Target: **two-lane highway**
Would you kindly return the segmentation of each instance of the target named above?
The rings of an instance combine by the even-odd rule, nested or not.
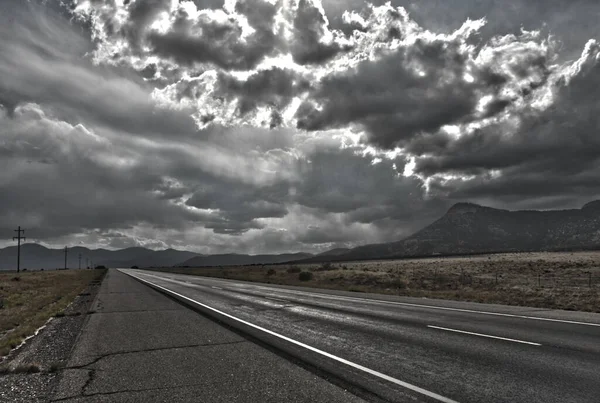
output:
[[[121,270],[126,273],[160,289],[233,326],[305,362],[369,393],[376,399],[387,401],[500,402],[600,402],[600,315],[587,315],[583,321],[577,313],[543,314],[536,310],[506,307],[500,310],[493,306],[423,300],[423,304],[402,298],[376,297],[363,298],[345,293],[288,287],[138,270]]]

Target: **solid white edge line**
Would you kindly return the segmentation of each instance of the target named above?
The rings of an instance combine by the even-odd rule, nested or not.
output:
[[[121,272],[153,286],[210,310],[224,316],[256,329],[276,337],[314,352],[336,361],[347,365],[405,388],[445,403],[458,403],[458,402],[435,393],[376,371],[313,347],[275,332],[246,321],[197,301],[193,299],[139,277],[130,273],[119,270]]]
[[[326,299],[349,300],[364,302],[368,302],[424,308],[453,311],[486,315],[509,317],[516,318],[534,320],[554,322],[589,326],[600,327],[600,323],[595,323],[556,319],[522,315],[496,312],[483,311],[460,308],[443,307],[412,303],[363,298],[347,296],[324,294],[309,291],[305,292],[278,288],[261,284],[257,284],[255,286],[278,290],[279,291],[306,296],[310,295]],[[219,281],[226,282],[231,280],[218,279]],[[167,277],[157,276],[153,277],[164,279]]]
[[[541,346],[540,343],[531,342],[520,340],[484,334],[454,329],[442,327],[431,325],[427,325],[428,328],[436,329],[453,332],[466,334],[495,339],[525,344],[536,346]]]

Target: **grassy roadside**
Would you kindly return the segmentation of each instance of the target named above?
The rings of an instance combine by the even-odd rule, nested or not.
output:
[[[19,273],[0,273],[0,357],[7,355],[11,349],[17,346],[27,337],[31,335],[51,317],[64,315],[63,311],[86,287],[89,283],[102,277],[105,271],[101,270],[67,270],[63,271],[43,271]]]
[[[600,312],[600,252],[539,253],[517,253],[464,257],[415,259],[385,261],[351,262],[329,264],[279,265],[196,268],[167,268],[160,271],[278,284],[406,296],[421,297],[557,309]]]

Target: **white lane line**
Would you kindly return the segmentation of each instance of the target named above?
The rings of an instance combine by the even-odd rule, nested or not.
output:
[[[211,288],[221,290],[222,290],[224,289],[216,286],[211,286]]]
[[[289,301],[281,299],[270,297],[265,297],[263,298],[279,302],[288,303]]]
[[[458,308],[444,307],[420,304],[381,300],[365,298],[342,296],[337,295],[333,296],[332,295],[308,292],[304,292],[288,290],[282,290],[274,288],[267,288],[270,290],[274,290],[305,296],[313,296],[325,299],[354,301],[375,303],[393,305],[407,306],[423,308],[471,313],[486,315],[509,317],[515,318],[553,322],[600,327],[599,323],[584,322],[531,316],[503,313]]]
[[[537,346],[541,346],[540,343],[531,342],[520,340],[514,339],[495,336],[478,333],[471,332],[454,329],[436,326],[428,325],[428,328],[436,329],[453,332],[471,335],[489,338],[507,341],[524,344],[532,345]]]
[[[324,356],[362,371],[405,388],[445,403],[458,403],[458,402],[430,391],[400,380],[363,366],[326,352],[270,330],[264,328],[214,308],[188,297],[139,277],[130,273],[125,273],[143,282],[154,286],[165,291],[219,314],[256,329]]]
[[[375,303],[392,305],[409,306],[413,307],[433,309],[450,311],[470,313],[486,315],[507,317],[523,319],[544,321],[571,324],[600,327],[600,323],[596,323],[557,319],[523,315],[484,311],[459,308],[444,307],[420,304],[363,298],[325,294],[310,292],[305,292],[286,289],[282,289],[260,285],[255,286],[273,291],[274,290],[285,293],[289,293],[304,296],[313,296],[325,299],[354,301]],[[159,276],[152,276],[158,278],[165,279],[165,277]],[[218,280],[222,282],[232,282],[225,280]]]

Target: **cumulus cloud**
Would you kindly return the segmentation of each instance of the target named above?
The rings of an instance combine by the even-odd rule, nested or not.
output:
[[[449,34],[438,34],[423,28],[413,21],[404,8],[385,5],[344,13],[343,21],[350,28],[345,32],[330,28],[321,4],[310,0],[270,2],[242,0],[227,2],[221,10],[198,10],[190,2],[170,2],[170,10],[164,9],[166,3],[145,3],[144,10],[153,6],[153,22],[131,17],[139,2],[121,6],[124,28],[133,25],[146,34],[144,51],[136,51],[135,43],[121,52],[105,50],[121,46],[123,36],[130,42],[126,28],[117,29],[103,41],[96,53],[98,60],[148,66],[153,57],[160,56],[188,67],[187,73],[154,92],[156,98],[164,102],[195,109],[196,123],[201,127],[216,124],[268,127],[288,126],[310,131],[352,127],[362,131],[367,142],[381,148],[392,149],[423,133],[435,132],[447,125],[464,124],[498,116],[516,104],[522,104],[532,91],[544,85],[553,68],[556,55],[554,42],[536,32],[500,35],[482,43],[478,35],[485,24],[485,20],[469,20]],[[103,20],[96,18],[96,31],[105,31]],[[244,70],[243,74],[230,70]]]

